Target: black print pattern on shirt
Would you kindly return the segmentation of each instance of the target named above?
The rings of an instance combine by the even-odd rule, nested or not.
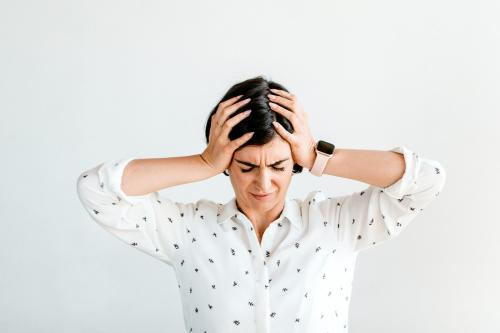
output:
[[[170,210],[167,217],[163,217],[160,223],[167,223],[170,229],[179,233],[166,242],[158,243],[150,232],[158,231],[154,215],[147,214],[141,215],[131,222],[129,231],[135,232],[138,237],[123,237],[131,246],[146,250],[149,254],[165,255],[165,249],[170,253],[176,253],[174,264],[180,270],[193,277],[192,281],[183,281],[177,285],[181,292],[191,296],[189,309],[193,315],[199,318],[208,312],[213,313],[214,318],[224,320],[238,330],[245,330],[253,324],[245,316],[232,315],[225,309],[224,316],[216,313],[222,309],[216,305],[223,300],[228,291],[238,292],[248,287],[248,279],[254,278],[255,270],[234,266],[239,269],[229,281],[225,279],[221,281],[223,287],[216,289],[216,280],[212,279],[206,281],[204,290],[213,292],[213,301],[201,302],[202,285],[198,285],[194,276],[205,277],[208,270],[225,264],[221,258],[210,251],[200,251],[201,244],[209,241],[224,249],[225,258],[233,258],[235,263],[243,263],[243,256],[253,256],[252,249],[241,248],[235,243],[224,245],[227,240],[221,230],[210,227],[201,229],[196,223],[212,226],[212,212],[194,207],[193,212],[189,211],[189,215],[182,211],[173,214]],[[370,241],[372,245],[377,244],[371,238],[377,233],[370,234],[370,229],[389,223],[398,228],[404,227],[403,219],[395,221],[389,209],[364,217],[354,214],[348,219],[335,223],[334,213],[329,218],[323,217],[308,222],[316,224],[325,234],[349,231],[352,242]],[[271,277],[267,279],[268,283],[257,286],[268,291],[268,295],[287,297],[297,291],[300,284],[289,283],[279,278],[282,271],[288,268],[296,277],[309,276],[308,265],[293,265],[289,258],[281,248],[274,252],[275,247],[267,247],[264,241],[259,253],[265,259],[258,265],[266,266]],[[319,297],[342,299],[347,305],[351,289],[345,288],[345,280],[337,290],[333,281],[343,281],[341,275],[350,275],[348,265],[340,270],[344,272],[317,271],[317,281],[328,282],[329,288],[318,289],[317,293],[309,295],[310,290],[304,290],[298,295],[306,302],[311,302]],[[332,248],[333,241],[325,244],[313,238],[309,243],[298,235],[296,239],[288,243],[288,251],[309,251],[309,258],[313,261],[315,256],[336,255],[340,252],[341,256],[346,254],[346,248]],[[273,321],[285,320],[299,327],[304,322],[310,322],[301,312],[294,316],[279,309],[271,309],[268,313]],[[394,198],[393,204],[406,207],[409,213],[415,213],[423,210],[423,204],[416,200],[410,201],[412,194],[407,193],[401,199]],[[323,321],[336,319],[340,321],[346,319],[345,308],[339,304],[332,312],[308,314]],[[311,211],[316,214],[320,204],[326,203],[313,197],[303,203],[311,210],[299,211],[300,218],[305,212],[307,218],[311,217]],[[90,211],[100,221],[104,221],[110,210],[104,206],[88,204]],[[206,260],[206,264],[195,265],[186,254],[190,251],[196,250],[201,259]],[[331,211],[333,212],[345,205],[345,201],[329,197]],[[251,312],[260,305],[254,299],[239,299]],[[231,226],[227,230],[235,235],[242,235],[249,230],[240,224],[241,227]],[[277,223],[275,232],[288,231],[286,219]],[[375,193],[365,190],[350,196],[364,198]],[[195,219],[193,224],[187,224],[182,220],[186,215]],[[110,202],[110,206],[117,206],[123,200],[118,196],[114,196],[119,202]],[[433,198],[439,195],[440,186],[434,186]],[[103,192],[107,190],[104,182],[97,182],[98,186]],[[436,167],[431,170],[436,175],[442,175],[442,170]],[[196,332],[208,332],[202,328],[196,328]],[[164,201],[156,200],[157,205],[165,205]],[[227,265],[226,272],[231,272],[232,265]],[[88,200],[93,203],[102,202],[106,200]],[[383,190],[379,189],[376,194],[385,195]],[[382,230],[388,235],[392,236],[390,230]],[[81,178],[88,179],[88,173]],[[417,178],[413,183],[418,186]],[[151,246],[141,242],[150,242]],[[347,328],[347,323],[343,323],[343,327]],[[146,235],[152,238],[146,239]],[[292,301],[286,303],[292,305]]]

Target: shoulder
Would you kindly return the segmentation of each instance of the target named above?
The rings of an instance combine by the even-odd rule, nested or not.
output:
[[[296,202],[301,206],[303,207],[307,207],[310,205],[326,200],[327,198],[324,192],[320,189],[316,189],[309,192],[302,198],[297,198],[291,199]]]
[[[210,212],[208,211],[216,211],[220,208],[219,207],[223,205],[223,203],[209,199],[204,198],[198,200],[194,203],[196,208],[199,210]]]

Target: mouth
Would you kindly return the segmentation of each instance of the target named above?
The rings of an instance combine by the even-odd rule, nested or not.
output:
[[[253,197],[257,199],[258,200],[268,199],[268,198],[272,197],[273,193],[257,194],[251,193]]]

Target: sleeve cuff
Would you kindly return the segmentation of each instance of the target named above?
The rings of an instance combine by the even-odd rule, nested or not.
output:
[[[121,188],[121,184],[124,170],[128,163],[134,159],[130,157],[118,159],[109,160],[101,164],[98,170],[98,173],[100,181],[100,185],[103,190],[106,190],[117,196],[118,200],[123,200],[132,205],[138,203],[142,201],[150,196],[150,194],[141,195],[135,196],[131,196],[124,193]]]
[[[401,199],[406,194],[411,192],[415,188],[415,184],[418,174],[420,160],[416,154],[416,153],[404,146],[401,146],[390,149],[389,151],[395,152],[403,154],[405,162],[405,170],[403,175],[398,181],[391,185],[387,187],[383,188],[384,192],[390,196],[397,199]]]

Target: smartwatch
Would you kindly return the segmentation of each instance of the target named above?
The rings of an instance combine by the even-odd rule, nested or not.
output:
[[[335,145],[326,141],[319,140],[315,146],[316,156],[314,163],[310,171],[313,175],[317,176],[321,176],[326,166],[329,159],[334,155]]]

